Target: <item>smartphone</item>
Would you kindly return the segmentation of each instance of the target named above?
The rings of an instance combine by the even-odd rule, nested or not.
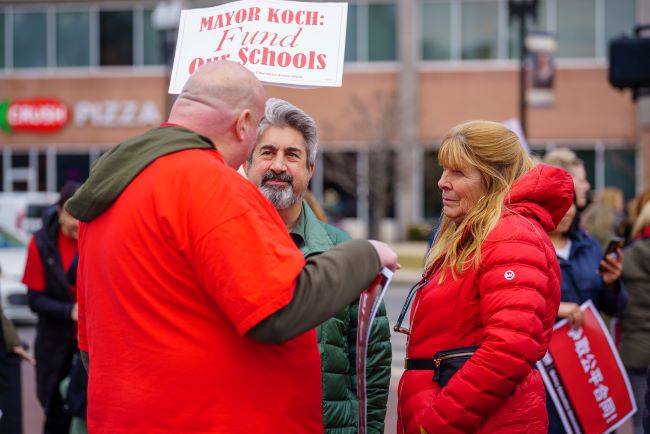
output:
[[[615,236],[610,238],[610,240],[604,252],[603,259],[604,259],[609,255],[613,253],[615,253],[618,248],[623,248],[624,244],[624,238]]]

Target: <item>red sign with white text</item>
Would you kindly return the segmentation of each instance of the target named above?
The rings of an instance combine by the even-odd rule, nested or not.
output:
[[[64,127],[69,121],[70,115],[68,107],[57,99],[51,98],[34,98],[32,99],[7,100],[0,101],[0,128],[7,133],[21,132],[42,133],[52,133],[57,131]]]
[[[573,329],[566,320],[558,322],[555,326],[548,353],[537,365],[565,427],[567,433],[607,433],[613,431],[637,411],[629,380],[613,342],[600,316],[590,300],[581,306],[586,318],[581,328]]]

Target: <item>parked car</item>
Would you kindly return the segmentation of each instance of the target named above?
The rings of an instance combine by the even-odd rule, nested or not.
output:
[[[26,255],[26,244],[22,241],[14,237],[5,230],[0,227],[0,303],[6,317],[17,324],[32,324],[36,323],[37,317],[29,308],[27,298],[27,288],[21,281],[24,270]]]

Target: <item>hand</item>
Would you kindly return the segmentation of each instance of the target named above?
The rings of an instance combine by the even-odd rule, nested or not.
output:
[[[70,318],[75,321],[78,321],[78,303],[74,303],[70,314]]]
[[[606,285],[611,285],[619,279],[622,272],[622,266],[623,256],[622,252],[619,247],[614,254],[606,256],[603,260],[600,261],[599,271]]]
[[[584,312],[580,308],[578,304],[571,302],[561,302],[558,313],[558,317],[562,318],[566,318],[573,328],[580,328],[584,322]]]
[[[12,351],[22,359],[28,363],[32,365],[35,365],[35,359],[21,346],[19,345],[12,348]]]
[[[369,240],[377,252],[381,263],[381,266],[389,268],[392,271],[396,271],[399,267],[397,255],[393,249],[387,244],[379,241],[373,240]]]

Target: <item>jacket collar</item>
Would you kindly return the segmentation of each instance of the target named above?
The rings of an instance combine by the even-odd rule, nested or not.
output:
[[[320,221],[305,201],[303,199],[301,212],[294,229],[290,232],[294,241],[305,257],[324,252],[334,246],[334,245]]]

